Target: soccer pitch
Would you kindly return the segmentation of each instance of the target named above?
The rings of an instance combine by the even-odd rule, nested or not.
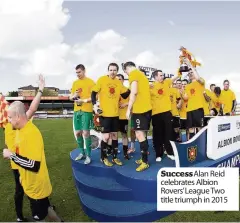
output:
[[[82,212],[80,202],[74,184],[72,175],[71,164],[69,156],[70,151],[77,147],[73,134],[72,127],[72,119],[58,119],[56,120],[34,120],[34,122],[39,128],[43,136],[45,147],[45,152],[50,176],[53,188],[53,192],[50,198],[52,204],[55,205],[60,216],[67,222],[85,222],[94,221]],[[14,181],[12,171],[11,172],[9,161],[1,159],[0,166],[1,171],[0,176],[1,199],[0,204],[0,222],[6,222],[15,221],[16,219],[14,208],[14,202],[13,198],[14,192]],[[225,212],[221,213],[207,212],[178,212],[160,220],[160,222],[239,222],[240,218],[240,212]],[[31,216],[28,199],[24,198],[24,213],[26,217]],[[4,145],[2,130],[0,130],[0,143],[2,149]]]

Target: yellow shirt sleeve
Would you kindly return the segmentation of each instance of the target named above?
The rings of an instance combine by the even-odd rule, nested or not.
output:
[[[189,88],[188,84],[185,88],[185,92],[189,98]]]
[[[8,141],[9,131],[8,123],[5,128],[4,135],[4,141],[5,145],[9,146],[8,145]]]
[[[91,82],[91,83],[89,87],[90,88],[90,92],[92,92],[96,84],[92,79]]]
[[[101,86],[102,78],[99,78],[96,84],[92,87],[92,91],[99,92],[101,90]]]
[[[132,85],[130,84],[134,81],[138,81],[137,74],[137,73],[133,71],[129,76],[129,84]]]
[[[212,92],[210,90],[206,89],[205,90],[205,91],[208,97],[210,97],[211,100],[212,97]]]
[[[176,99],[180,99],[181,97],[179,90],[177,90],[176,93]]]
[[[152,87],[151,88],[149,84],[149,87],[150,91],[150,95],[153,96],[154,94],[154,86],[155,88],[154,82]]]
[[[92,79],[92,89],[96,84]]]
[[[224,104],[224,99],[222,95],[220,95],[219,98],[219,102],[220,104]]]
[[[124,87],[126,86],[121,86],[120,93],[121,94],[122,94],[128,91],[128,88]]]
[[[171,78],[168,78],[163,81],[166,81],[168,84],[169,88],[171,88],[173,82]]]
[[[31,138],[28,138],[26,141],[26,146],[25,144],[27,151],[28,149],[28,156],[26,158],[37,161],[40,161],[41,163],[42,157],[42,151],[44,147],[43,142],[43,140],[41,134],[36,131],[34,131],[31,136]]]
[[[236,97],[234,92],[232,92],[233,96],[233,100],[236,100]]]
[[[200,79],[203,83],[203,86],[205,86],[205,81],[201,76]]]
[[[74,94],[76,91],[75,87],[76,88],[75,86],[75,82],[74,82],[71,89],[71,94]]]
[[[15,139],[16,131],[18,130],[13,130],[12,127],[13,126],[9,123],[8,123],[5,128],[4,136],[5,140],[4,139],[5,143],[5,144],[8,148],[9,149],[13,152],[15,152],[14,149],[15,149],[14,147]]]

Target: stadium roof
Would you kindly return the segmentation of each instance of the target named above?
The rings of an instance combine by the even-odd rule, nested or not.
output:
[[[49,100],[54,101],[54,100],[58,101],[61,100],[65,101],[69,101],[69,96],[43,96],[42,95],[41,100],[47,100],[47,101]],[[34,98],[34,96],[24,96],[26,97],[20,96],[22,97],[5,97],[5,100],[10,101],[32,101]]]
[[[35,87],[31,85],[27,86],[26,86],[18,88],[18,90],[37,90],[38,88],[39,87]],[[54,90],[58,89],[59,90],[58,88],[54,87],[45,87],[45,88],[50,90]]]
[[[68,90],[60,90],[59,89],[58,94],[70,94],[70,91]]]

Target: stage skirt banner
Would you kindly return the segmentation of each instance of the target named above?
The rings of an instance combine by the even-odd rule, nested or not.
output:
[[[233,152],[240,150],[240,117],[238,116],[226,116],[222,117],[217,117],[213,119],[210,120],[208,124],[207,137],[207,157],[214,160],[218,159],[227,155]]]

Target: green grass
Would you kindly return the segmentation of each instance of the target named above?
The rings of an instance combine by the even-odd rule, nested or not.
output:
[[[51,201],[57,208],[58,213],[62,216],[65,221],[84,222],[94,221],[82,212],[82,210],[72,176],[71,165],[69,156],[69,152],[76,147],[75,139],[74,139],[72,131],[72,120],[60,119],[62,120],[35,120],[34,122],[39,128],[43,136],[45,144],[45,150],[48,168],[53,188],[53,192],[51,196]],[[1,159],[0,164],[0,186],[1,190],[0,209],[0,222],[6,221],[5,222],[15,221],[16,217],[15,216],[13,196],[14,194],[14,181],[12,172],[8,161]],[[213,212],[178,212],[160,220],[162,222],[234,222],[238,222],[240,218],[240,212],[226,212],[217,214]],[[28,200],[25,197],[24,204],[24,212],[25,216],[30,216],[31,212],[30,212]],[[2,132],[0,129],[0,143],[2,149],[3,147],[3,139]]]

